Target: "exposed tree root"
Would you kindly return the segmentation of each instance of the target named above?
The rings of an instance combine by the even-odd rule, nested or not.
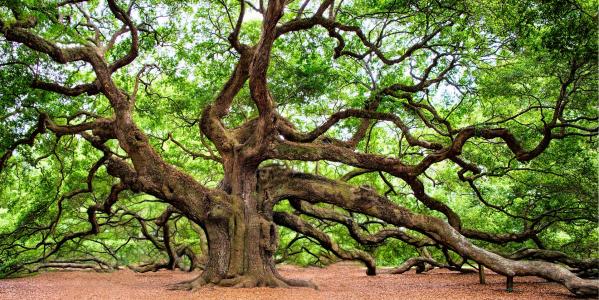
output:
[[[250,274],[237,276],[230,278],[226,278],[214,281],[207,280],[205,275],[203,274],[193,279],[168,286],[169,290],[182,290],[191,291],[206,287],[220,286],[221,287],[246,288],[261,287],[279,288],[300,287],[304,287],[316,289],[318,288],[313,282],[309,281],[294,279],[286,279],[277,274],[277,275],[270,274],[254,275]]]
[[[265,287],[281,287],[285,288],[290,286],[288,284],[274,276],[258,276],[246,275],[242,275],[233,278],[225,279],[221,280],[218,284],[220,286],[225,286],[237,288]]]
[[[303,287],[310,288],[318,290],[318,286],[312,282],[313,281],[307,280],[291,279],[281,278],[285,283],[291,287]]]
[[[168,288],[170,290],[178,290],[189,291],[194,290],[201,287],[205,287],[209,285],[207,283],[202,276],[200,276],[190,280],[181,282],[169,285]]]

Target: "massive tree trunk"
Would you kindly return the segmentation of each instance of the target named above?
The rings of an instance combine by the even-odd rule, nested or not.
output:
[[[219,187],[230,196],[232,207],[228,214],[223,216],[217,215],[208,218],[203,225],[207,234],[209,250],[209,258],[204,271],[200,276],[192,281],[177,286],[183,288],[193,288],[206,285],[213,285],[243,287],[265,286],[272,287],[301,286],[315,286],[311,283],[297,280],[284,279],[277,272],[274,261],[274,253],[278,245],[278,232],[272,218],[272,204],[265,198],[258,195],[257,180],[257,166],[236,155],[223,155],[223,163],[225,167],[225,176]]]

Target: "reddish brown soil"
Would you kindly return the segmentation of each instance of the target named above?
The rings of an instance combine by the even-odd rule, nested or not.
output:
[[[478,284],[478,274],[460,274],[442,270],[436,270],[427,274],[416,274],[412,272],[400,275],[383,274],[373,277],[366,276],[364,268],[353,264],[341,263],[323,269],[314,267],[306,268],[287,266],[280,266],[281,274],[290,278],[310,279],[319,286],[319,290],[304,288],[277,289],[267,288],[241,289],[213,288],[205,288],[192,292],[167,290],[168,285],[193,278],[198,273],[187,273],[175,271],[162,271],[154,273],[137,274],[128,270],[124,270],[112,273],[76,272],[50,272],[24,278],[0,280],[0,299],[135,299],[278,299],[299,299],[303,300],[318,299],[477,299],[561,299],[572,298],[566,288],[554,283],[549,283],[542,279],[530,277],[515,277],[514,292],[510,293],[505,291],[505,278],[499,275],[487,273],[487,285]]]

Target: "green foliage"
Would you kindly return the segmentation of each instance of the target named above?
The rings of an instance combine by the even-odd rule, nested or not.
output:
[[[399,57],[416,38],[427,34],[427,24],[450,22],[455,26],[443,29],[434,40],[444,51],[456,51],[460,66],[447,75],[447,80],[430,87],[427,93],[416,94],[419,103],[434,105],[442,116],[456,128],[468,126],[509,127],[528,150],[541,140],[540,130],[549,117],[570,63],[590,59],[595,63],[569,101],[566,119],[582,116],[597,118],[597,1],[492,1],[390,1],[361,0],[350,2],[336,18],[349,26],[361,26],[374,35],[380,29],[384,13],[407,14],[403,23],[382,47],[387,57]],[[231,73],[237,58],[225,39],[233,27],[229,18],[238,14],[236,1],[209,2],[157,1],[137,1],[135,21],[146,26],[141,32],[140,57],[133,65],[116,73],[115,80],[125,91],[132,91],[137,73],[146,64],[136,102],[135,119],[163,158],[209,187],[216,187],[222,178],[222,165],[213,161],[195,159],[167,138],[169,133],[185,148],[208,155],[215,149],[209,142],[203,143],[197,122],[204,108],[211,103]],[[501,207],[513,215],[535,218],[549,211],[557,211],[541,221],[548,226],[539,237],[547,249],[557,249],[578,258],[597,257],[597,226],[597,137],[573,136],[557,140],[537,159],[529,163],[518,163],[505,145],[473,139],[462,150],[464,160],[477,162],[487,175],[475,181],[486,201]],[[92,181],[95,191],[64,199],[73,190],[85,188],[89,169],[102,155],[79,137],[42,136],[31,146],[19,146],[0,174],[0,244],[18,243],[30,248],[45,239],[55,242],[72,232],[89,230],[86,208],[104,200],[115,181],[102,166]],[[373,54],[363,61],[347,57],[333,58],[337,43],[322,27],[282,36],[275,44],[268,76],[269,86],[280,113],[295,123],[299,130],[312,130],[335,112],[348,108],[363,109],[380,89],[393,83],[415,84],[413,73],[421,75],[436,53],[421,51],[397,66],[387,66]],[[0,51],[0,154],[35,128],[39,112],[46,112],[63,125],[67,117],[83,109],[103,117],[113,114],[107,100],[101,96],[65,97],[29,88],[34,77],[71,86],[93,80],[91,68],[82,65],[56,66],[46,56],[1,40]],[[527,222],[483,205],[466,182],[458,178],[459,167],[449,161],[433,165],[422,178],[428,193],[452,207],[468,227],[492,233],[520,232]],[[103,222],[113,221],[115,225],[104,227],[98,235],[69,241],[53,257],[66,258],[92,256],[123,265],[143,263],[147,257],[165,256],[148,241],[135,242],[141,229],[137,221],[112,220],[102,214]],[[14,8],[39,19],[39,35],[60,44],[83,45],[93,38],[93,31],[74,26],[85,19],[72,8],[56,8],[55,1],[0,0],[0,19],[16,22],[9,11]],[[418,163],[424,154],[408,144],[400,130],[388,122],[372,122],[367,139],[358,145],[357,151],[400,158],[407,164]],[[305,218],[325,231],[344,249],[361,249],[372,253],[381,265],[396,265],[417,254],[415,248],[392,238],[378,246],[364,247],[353,240],[344,226]],[[303,265],[329,263],[333,257],[309,237],[296,240],[297,233],[280,227],[280,246],[276,258],[286,257],[287,261]],[[417,201],[400,178],[384,177],[394,187],[392,191],[379,173],[373,172],[351,179],[352,185],[368,185],[406,208],[442,217]],[[405,100],[384,96],[378,111],[395,113],[408,125],[413,135],[429,137],[436,133],[424,125]],[[155,219],[166,206],[153,197],[131,194],[123,195],[115,209],[138,211],[141,218]],[[43,256],[43,249],[0,249],[0,277],[9,274],[13,267]],[[330,162],[294,162],[279,162],[293,169],[339,179],[353,168]],[[235,127],[257,114],[247,86],[243,88],[224,122],[228,126]],[[178,220],[177,243],[191,245],[199,252],[199,237],[187,220]],[[260,40],[260,20],[245,20],[239,40],[250,44]],[[360,120],[343,120],[326,133],[329,137],[347,140]],[[96,13],[107,29],[116,30],[120,25],[98,1],[90,1],[87,8]],[[345,32],[346,50],[364,54],[367,50],[356,35]],[[476,242],[492,250],[507,252],[534,244],[529,242],[500,245]],[[131,44],[124,38],[106,55],[109,60],[124,56]],[[301,4],[292,2],[283,20],[290,21]],[[438,73],[450,64],[452,56],[441,59],[433,71]],[[36,231],[31,228],[47,226],[60,214],[60,219],[50,231]],[[292,211],[289,203],[279,203],[277,210]],[[374,233],[385,226],[373,224],[366,227]],[[365,216],[355,216],[358,222],[377,221]],[[439,143],[450,143],[448,137],[434,136]],[[123,153],[114,141],[110,146],[116,153]],[[119,249],[114,256],[107,254],[106,248]],[[591,120],[581,124],[590,127],[597,123]],[[441,257],[440,249],[434,249],[432,255]],[[228,14],[222,3],[231,8]]]

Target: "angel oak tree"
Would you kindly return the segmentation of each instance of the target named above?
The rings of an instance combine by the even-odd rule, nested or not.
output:
[[[504,177],[514,170],[527,171],[526,163],[537,159],[552,145],[573,140],[591,144],[597,137],[597,113],[592,104],[597,96],[596,12],[590,3],[547,1],[415,1],[233,1],[180,3],[154,0],[106,1],[78,0],[53,1],[1,0],[2,67],[23,69],[24,73],[10,80],[21,82],[26,92],[39,97],[58,96],[51,109],[35,102],[17,101],[2,120],[26,111],[38,116],[28,133],[24,124],[17,130],[24,138],[7,143],[0,160],[0,171],[10,172],[9,162],[14,153],[45,135],[78,136],[103,154],[89,171],[87,186],[64,197],[90,192],[96,171],[104,167],[109,175],[118,179],[106,200],[86,209],[91,229],[67,235],[44,255],[45,259],[67,241],[100,232],[99,215],[109,215],[124,191],[151,195],[171,206],[162,221],[175,211],[197,224],[206,232],[208,255],[204,270],[198,278],[178,285],[183,289],[209,285],[248,287],[314,286],[309,282],[282,278],[277,272],[273,255],[278,247],[278,224],[311,238],[341,258],[364,261],[368,275],[376,275],[376,263],[368,251],[342,249],[332,238],[301,215],[343,224],[358,243],[371,246],[391,237],[419,247],[434,245],[506,276],[537,276],[560,283],[576,295],[597,296],[599,282],[579,277],[566,266],[581,265],[581,261],[544,249],[538,234],[555,222],[567,221],[549,209],[531,217],[515,215],[509,210],[488,200],[475,183],[479,178]],[[153,93],[151,75],[160,76],[163,69],[192,69],[219,60],[223,62],[222,72],[214,71],[204,84],[226,81],[208,103],[194,102],[205,95],[190,93],[183,105],[198,108],[198,115],[182,117],[187,135],[202,141],[201,150],[216,149],[205,155],[179,141],[172,132],[161,143],[173,142],[187,155],[221,163],[224,173],[219,185],[211,188],[163,156],[151,125],[138,116],[143,110],[137,100]],[[445,168],[457,169],[456,180],[467,183],[479,204],[523,222],[524,230],[516,233],[491,233],[469,227],[449,203],[428,192],[427,173]],[[355,168],[342,179],[304,173],[279,163],[326,161]],[[507,257],[475,245],[474,240],[493,244],[533,241],[540,247]],[[371,187],[350,184],[349,179],[376,171],[391,189],[384,195]],[[390,198],[400,181],[427,210],[416,212]],[[373,217],[386,226],[377,233],[367,233],[345,211]],[[309,64],[316,59],[326,67],[309,70],[295,78],[275,75],[289,60],[294,69]],[[370,145],[378,138],[399,146],[399,154],[385,151]],[[202,42],[210,56],[191,47],[174,48],[178,41]],[[308,83],[321,72],[330,78],[293,91],[293,84]],[[507,158],[507,167],[490,169],[486,166],[498,156]],[[294,212],[273,210],[275,204],[288,199]],[[318,112],[302,109],[302,105],[317,104],[328,106]],[[488,145],[498,153],[473,150],[475,145]],[[372,130],[382,124],[391,124],[378,136]],[[491,104],[494,100],[507,106],[500,112]],[[310,130],[306,123],[318,120],[322,123]],[[301,100],[295,107],[284,96]],[[407,263],[434,262],[431,257]],[[198,73],[185,73],[191,83]],[[506,68],[517,70],[505,77]],[[176,254],[165,245],[171,259]],[[334,91],[326,90],[326,84],[334,85]],[[226,65],[235,60],[232,70]]]

